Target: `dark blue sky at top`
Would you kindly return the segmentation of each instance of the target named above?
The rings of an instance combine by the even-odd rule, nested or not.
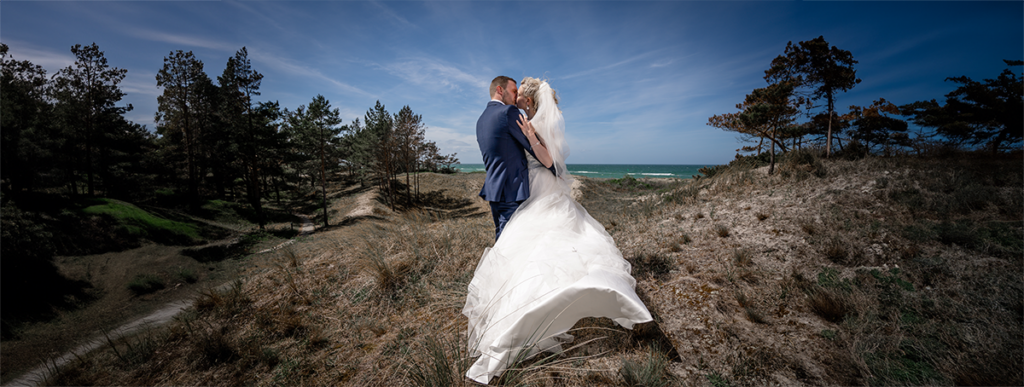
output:
[[[70,46],[97,42],[112,66],[128,69],[128,76],[121,85],[134,109],[126,117],[151,129],[159,92],[154,79],[170,50],[191,50],[204,63],[207,74],[215,80],[234,51],[246,46],[255,69],[265,75],[259,100],[275,100],[292,111],[321,93],[341,112],[345,123],[363,115],[378,99],[393,113],[406,104],[425,119],[428,138],[466,163],[481,162],[475,139],[475,122],[488,98],[485,88],[495,75],[545,77],[559,93],[572,152],[569,163],[715,164],[730,161],[740,145],[734,135],[706,125],[709,116],[731,112],[753,88],[764,87],[763,72],[787,44],[823,36],[830,43],[853,54],[861,84],[836,99],[839,112],[883,98],[898,104],[939,99],[956,87],[944,78],[965,75],[978,80],[995,77],[1006,67],[1001,59],[1024,59],[1024,2],[671,2],[456,2],[327,1],[196,2],[124,1],[106,2],[0,2],[0,41],[9,45],[12,57],[42,65],[51,74],[73,63]]]

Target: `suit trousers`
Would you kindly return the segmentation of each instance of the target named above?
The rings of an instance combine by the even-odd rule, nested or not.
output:
[[[516,202],[489,202],[491,209],[493,220],[495,224],[496,240],[499,238],[501,233],[508,221],[521,204],[521,200]]]

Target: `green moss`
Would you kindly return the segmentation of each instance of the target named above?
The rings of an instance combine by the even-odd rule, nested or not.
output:
[[[191,241],[200,239],[199,230],[195,225],[171,220],[155,216],[131,204],[111,199],[100,198],[90,200],[91,205],[81,210],[86,215],[103,215],[113,217],[131,235],[136,237],[161,238],[168,238],[179,240]]]

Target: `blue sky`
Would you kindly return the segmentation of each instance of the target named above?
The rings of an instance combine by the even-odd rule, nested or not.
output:
[[[475,140],[475,122],[489,98],[485,89],[496,75],[545,77],[559,93],[572,153],[568,163],[721,164],[732,159],[740,145],[734,135],[706,125],[709,116],[731,112],[753,88],[764,87],[763,72],[787,44],[823,36],[830,43],[853,54],[861,84],[837,97],[841,113],[850,105],[866,105],[881,97],[899,104],[942,97],[956,87],[944,78],[965,75],[977,80],[995,77],[1006,67],[1001,59],[1024,59],[1024,2],[784,2],[693,2],[685,1],[633,2],[593,1],[549,2],[266,1],[252,2],[131,1],[93,2],[55,1],[26,2],[4,1],[0,6],[0,41],[9,45],[12,57],[42,65],[50,75],[73,63],[71,45],[97,43],[111,65],[129,70],[122,87],[134,109],[126,117],[152,129],[158,90],[154,77],[172,50],[193,51],[213,80],[222,73],[227,59],[245,45],[256,70],[264,74],[260,100],[275,100],[292,111],[322,93],[341,112],[345,124],[362,115],[379,99],[392,114],[406,104],[425,119],[428,138],[465,163],[482,162]]]

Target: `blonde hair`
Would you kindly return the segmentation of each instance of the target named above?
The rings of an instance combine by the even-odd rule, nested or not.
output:
[[[530,107],[535,110],[538,109],[536,105],[538,100],[537,95],[539,88],[544,81],[536,78],[529,77],[525,77],[520,84],[519,94],[532,99],[534,105]],[[554,89],[552,89],[552,96],[557,106],[559,99]]]

